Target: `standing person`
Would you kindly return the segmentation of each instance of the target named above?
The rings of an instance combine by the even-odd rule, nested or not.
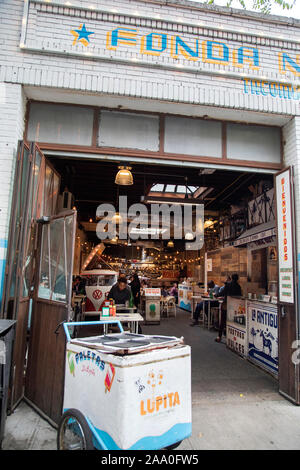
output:
[[[174,281],[173,286],[170,290],[169,294],[174,297],[175,297],[175,303],[178,304],[178,284],[179,283],[175,282]]]
[[[238,274],[233,274],[231,278],[231,282],[225,284],[224,290],[221,294],[224,298],[224,302],[222,303],[221,310],[221,320],[220,324],[218,337],[214,340],[217,342],[221,342],[223,332],[226,326],[227,312],[227,297],[230,296],[241,296],[242,294],[241,287],[239,283],[238,282],[239,277]]]
[[[120,276],[118,279],[117,283],[113,285],[108,295],[108,299],[113,299],[117,305],[120,304],[124,305],[128,301],[129,303],[131,296],[131,291],[128,285],[127,284],[127,280],[124,276]]]
[[[201,302],[197,304],[193,315],[193,321],[190,325],[190,326],[194,326],[198,324],[201,310],[203,309],[204,303],[202,300]],[[209,296],[217,296],[219,291],[219,285],[215,284],[213,280],[212,280],[208,283],[209,291]],[[218,301],[211,301],[210,308],[214,307],[219,305]],[[204,312],[207,317],[208,314],[208,306],[206,301],[205,304],[205,312]]]
[[[161,288],[161,294],[163,297],[167,297],[168,296],[168,292],[164,284],[163,284]]]
[[[72,288],[75,295],[85,294],[85,286],[83,281],[80,276],[77,275],[73,283],[73,287]]]
[[[132,293],[135,306],[138,308],[140,302],[140,298],[141,284],[138,276],[137,273],[134,273],[130,286]]]

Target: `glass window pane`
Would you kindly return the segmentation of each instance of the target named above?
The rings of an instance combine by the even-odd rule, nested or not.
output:
[[[247,160],[254,161],[259,161],[267,163],[281,163],[281,129],[273,127],[235,124],[227,123],[227,154],[229,159]]]
[[[151,189],[151,192],[162,192],[164,189],[164,184],[158,184],[154,185]]]
[[[187,190],[186,186],[180,185],[178,185],[176,191],[178,193],[182,194],[187,192]]]
[[[30,141],[79,145],[92,145],[92,139],[94,115],[94,110],[91,108],[86,108],[79,106],[73,106],[42,103],[32,103],[30,107],[28,130],[28,140]]]
[[[56,219],[51,222],[50,227],[50,236],[51,258],[51,278],[53,289],[52,296],[52,300],[57,301],[66,301],[67,287],[65,256],[64,219]]]
[[[112,286],[114,284],[115,280],[115,276],[113,275],[100,275],[98,278],[98,286]]]
[[[66,300],[68,300],[69,293],[71,296],[72,281],[72,277],[73,255],[74,255],[73,251],[74,229],[75,231],[74,222],[74,216],[69,216],[65,218],[65,229],[66,251],[66,292],[67,296]]]
[[[153,151],[159,151],[159,117],[151,115],[137,114],[124,112],[106,111],[101,111],[100,116],[100,123],[98,139],[98,145],[103,146],[123,148],[139,149]]]
[[[32,272],[34,260],[34,254],[35,242],[36,238],[37,224],[34,224],[31,229],[28,240],[27,239],[26,255],[24,260],[23,273],[23,297],[28,297],[32,279]]]
[[[167,116],[165,119],[165,138],[164,142],[165,148],[165,152],[170,153],[201,156],[206,156],[218,158],[222,158],[222,126],[220,122],[201,120],[202,119],[183,118],[172,116]]]
[[[48,216],[55,215],[56,211],[57,200],[59,188],[59,184],[60,180],[58,175],[53,171],[53,169],[46,164],[45,173],[44,196],[44,204],[43,215]]]
[[[51,293],[51,278],[49,269],[50,267],[50,250],[49,229],[49,225],[43,225],[42,237],[41,258],[40,265],[39,282],[38,293],[38,297],[49,300]]]
[[[98,276],[96,275],[91,275],[89,276],[84,276],[84,279],[86,279],[86,285],[87,287],[92,286],[96,286],[98,282]]]
[[[165,192],[174,192],[175,189],[175,185],[166,185]]]
[[[33,175],[32,196],[32,215],[30,209],[28,215],[29,216],[29,220],[31,220],[31,217],[35,219],[39,217],[40,213],[40,208],[41,208],[39,199],[38,195],[39,191],[39,186],[41,183],[41,177],[40,173],[42,161],[42,157],[40,153],[37,150],[35,153],[35,159],[33,167]],[[39,205],[39,209],[38,211],[38,207]]]
[[[21,219],[25,206],[25,199],[26,193],[28,186],[29,164],[29,151],[25,146],[23,155],[22,164],[20,168],[18,169],[21,180],[21,191],[18,191],[18,194],[16,204],[16,211],[15,226],[12,232],[12,252],[11,250],[12,260],[10,261],[12,264],[12,275],[10,285],[10,297],[14,297],[15,291],[17,271],[17,266],[19,254],[17,250],[18,245],[20,241],[20,237]]]

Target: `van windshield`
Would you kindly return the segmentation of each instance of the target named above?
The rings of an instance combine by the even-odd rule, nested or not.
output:
[[[115,282],[115,275],[105,274],[107,275],[94,275],[86,276],[86,286],[112,286]]]

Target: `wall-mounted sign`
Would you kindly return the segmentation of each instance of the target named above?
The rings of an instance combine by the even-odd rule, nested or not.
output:
[[[248,353],[249,359],[271,372],[277,375],[278,371],[278,325],[277,306],[259,303],[248,302],[248,334],[249,342]]]
[[[165,279],[178,279],[180,274],[178,270],[163,270],[162,273],[162,278]]]
[[[300,69],[297,53],[297,39],[279,37],[274,29],[272,34],[266,27],[265,34],[258,33],[255,37],[255,30],[246,20],[241,22],[245,29],[227,29],[216,24],[210,25],[203,25],[204,13],[193,12],[194,21],[186,14],[178,19],[170,17],[170,9],[162,7],[161,16],[147,11],[132,12],[127,8],[123,12],[114,8],[95,6],[91,14],[91,5],[86,5],[67,2],[62,6],[60,0],[47,1],[47,8],[42,0],[26,0],[24,4],[24,18],[22,25],[20,44],[21,51],[37,52],[41,54],[53,55],[62,54],[63,56],[97,60],[102,62],[114,60],[120,63],[144,67],[157,67],[174,71],[179,70],[189,73],[239,80],[238,90],[247,95],[257,95],[264,99],[300,100],[300,89],[297,79]],[[62,14],[64,21],[59,21]]]
[[[212,259],[210,258],[211,259],[207,259],[206,263],[207,271],[210,272],[212,271]]]
[[[293,247],[293,217],[291,191],[291,178],[290,169],[287,169],[276,175],[276,196],[278,236],[278,267],[279,285],[278,289],[279,297],[279,302],[293,304],[294,302],[294,270]]]
[[[144,291],[144,295],[147,296],[156,296],[160,297],[161,295],[161,289],[159,288],[145,288]]]

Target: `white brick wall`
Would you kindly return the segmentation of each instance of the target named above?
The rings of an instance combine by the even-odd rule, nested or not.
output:
[[[21,39],[31,48],[44,47],[44,52],[20,49],[24,3],[29,0],[0,0],[0,188],[0,240],[6,240],[8,232],[8,217],[11,195],[14,157],[18,139],[23,136],[25,100],[21,85],[29,85],[133,97],[232,108],[237,110],[235,119],[239,120],[239,109],[296,116],[284,127],[285,145],[284,152],[285,164],[295,165],[297,220],[300,220],[300,119],[299,100],[287,100],[265,96],[247,95],[243,93],[243,85],[240,79],[206,74],[217,69],[205,63],[205,75],[195,70],[187,70],[193,64],[181,58],[180,62],[185,68],[179,71],[157,67],[156,60],[148,57],[143,67],[120,61],[135,58],[134,52],[120,48],[118,56],[103,50],[107,60],[92,59],[81,55],[85,50],[83,46],[73,50],[71,55],[64,55],[64,47],[69,52],[72,44],[71,27],[78,27],[81,22],[94,26],[103,42],[105,31],[122,24],[139,28],[145,32],[167,28],[165,20],[174,20],[173,31],[187,40],[200,32],[186,25],[202,22],[202,37],[218,40],[235,45],[257,45],[263,52],[267,72],[272,80],[285,78],[279,75],[275,58],[279,50],[285,50],[292,55],[299,49],[300,35],[300,21],[296,23],[251,15],[238,14],[231,10],[208,8],[195,3],[176,0],[171,1],[121,0],[75,0],[82,9],[52,7],[53,2],[48,3],[31,1],[28,19],[27,36]],[[86,11],[87,3],[91,3],[99,10],[117,9],[101,21],[97,11]],[[298,226],[298,251],[300,254],[300,230]],[[224,28],[224,32],[211,29],[207,27]],[[170,66],[176,63],[168,58]],[[227,72],[237,71],[228,67]],[[65,1],[55,0],[63,5]],[[229,33],[229,28],[235,32]]]
[[[236,47],[242,45],[259,47],[263,58],[261,75],[265,75],[271,80],[287,79],[296,82],[291,72],[285,76],[278,74],[277,52],[284,49],[293,56],[297,53],[300,37],[300,24],[290,24],[264,20],[260,17],[235,16],[231,10],[217,9],[206,9],[193,2],[176,2],[127,0],[93,1],[95,11],[88,10],[89,2],[76,0],[69,3],[79,5],[83,9],[68,8],[62,0],[47,3],[31,0],[24,44],[33,50],[19,49],[20,36],[22,31],[23,0],[1,0],[0,5],[0,81],[86,91],[198,104],[292,115],[299,115],[299,101],[264,96],[248,95],[243,92],[243,84],[240,78],[218,76],[210,73],[225,72],[224,76],[239,72],[235,67],[191,62],[181,57],[180,64],[184,68],[177,71],[158,67],[176,67],[177,61],[167,55],[162,58],[141,55],[138,48],[121,47],[116,51],[108,51],[105,47],[105,32],[122,25],[137,28],[140,34],[152,31],[166,31],[170,34],[179,34],[188,41],[196,37],[222,41]],[[96,33],[89,47],[73,46],[70,29],[79,26],[80,22],[84,22]],[[131,65],[131,59],[145,61],[144,66]],[[91,53],[95,60],[82,56],[86,52]],[[224,31],[207,29],[224,27]],[[188,25],[201,23],[201,28]],[[243,73],[251,73],[246,66]],[[101,9],[112,13],[104,15]],[[52,5],[61,4],[63,8]],[[229,33],[230,28],[236,32]],[[288,40],[280,39],[280,35]],[[252,70],[254,76],[259,75]],[[166,20],[175,22],[170,24]]]
[[[300,118],[295,116],[289,123],[284,126],[283,131],[284,159],[284,166],[293,166],[294,172],[295,195],[296,217],[296,227],[297,245],[297,249],[298,257],[300,254]]]

